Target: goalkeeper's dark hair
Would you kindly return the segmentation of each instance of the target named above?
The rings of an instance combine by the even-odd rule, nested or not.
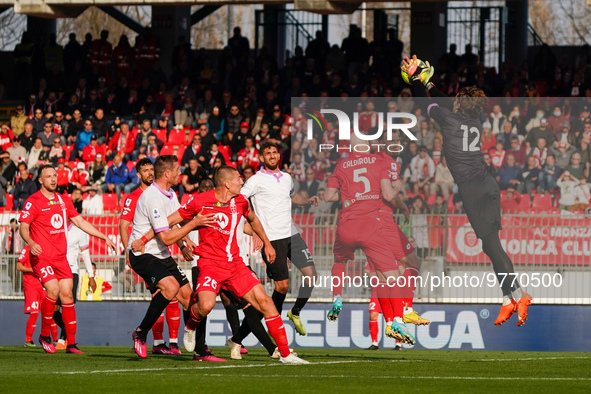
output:
[[[483,111],[486,106],[488,102],[488,98],[482,90],[474,86],[469,87],[465,87],[460,90],[457,95],[457,99],[459,104],[458,113],[465,115],[471,118],[476,118]]]

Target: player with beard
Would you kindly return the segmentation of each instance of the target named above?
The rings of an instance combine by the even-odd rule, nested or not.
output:
[[[136,171],[137,175],[140,180],[140,185],[132,193],[127,196],[120,218],[119,224],[120,238],[125,249],[126,263],[130,267],[128,253],[129,227],[133,221],[134,214],[136,209],[137,202],[142,193],[153,183],[154,177],[154,168],[151,160],[147,158],[143,158],[138,161],[136,165]],[[178,331],[180,327],[180,319],[181,311],[178,301],[175,297],[166,307],[166,319],[169,329],[170,348],[163,340],[164,322],[164,311],[160,316],[152,328],[154,339],[154,345],[152,349],[152,354],[175,355],[181,354],[178,344]],[[183,245],[182,250],[189,249]]]
[[[267,261],[264,246],[262,255],[267,267],[267,276],[274,281],[275,287],[272,298],[277,310],[281,314],[283,305],[289,286],[289,270],[287,262],[288,258],[302,273],[302,284],[299,289],[298,296],[294,305],[287,315],[294,324],[296,331],[301,335],[306,335],[306,331],[299,316],[302,309],[310,298],[316,273],[313,258],[306,244],[292,222],[291,211],[292,204],[301,205],[319,205],[320,201],[316,195],[306,199],[295,191],[291,176],[279,170],[280,155],[278,145],[270,140],[266,140],[261,145],[258,156],[265,167],[248,179],[240,193],[249,200],[261,222],[270,241],[277,254],[277,258],[274,263]]]
[[[475,87],[463,87],[454,98],[452,109],[444,108],[434,101],[427,106],[427,114],[440,125],[443,138],[443,147],[449,169],[458,187],[463,206],[476,235],[482,242],[482,249],[491,261],[501,287],[503,296],[503,304],[494,325],[502,325],[517,311],[517,325],[522,326],[527,319],[527,311],[532,299],[531,295],[522,290],[516,279],[513,263],[503,248],[498,233],[502,229],[500,207],[500,189],[495,179],[489,171],[483,157],[480,138],[482,126],[479,117],[487,105],[488,99],[482,90]],[[416,97],[428,97],[427,89],[432,97],[448,97],[427,80],[421,81],[416,55],[411,59],[407,57],[403,62],[402,70],[407,73],[412,83]]]
[[[75,340],[76,330],[76,315],[73,299],[73,276],[66,256],[67,252],[67,245],[66,234],[69,221],[88,234],[104,240],[107,246],[115,250],[116,246],[108,237],[79,215],[69,198],[56,194],[57,182],[57,174],[52,165],[43,165],[39,169],[40,190],[27,199],[18,219],[21,223],[20,232],[23,239],[30,246],[30,262],[34,273],[41,281],[46,291],[46,296],[41,305],[42,326],[39,341],[47,353],[57,352],[50,338],[50,325],[53,320],[54,308],[58,297],[62,300],[63,318],[66,329],[68,345],[66,349],[67,353],[83,354],[78,348]]]

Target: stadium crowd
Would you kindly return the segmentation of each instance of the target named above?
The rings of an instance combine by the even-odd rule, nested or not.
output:
[[[442,138],[436,124],[415,107],[410,87],[402,81],[399,67],[404,46],[393,29],[388,31],[388,37],[368,42],[354,24],[341,45],[330,45],[320,31],[305,49],[300,47],[280,66],[265,47],[255,56],[238,28],[216,60],[203,49],[194,52],[182,36],[174,48],[170,78],[160,68],[160,44],[148,28],[132,45],[124,34],[113,46],[105,29],[96,40],[88,33],[81,45],[73,32],[63,49],[52,34],[47,45],[41,46],[26,32],[15,50],[15,92],[30,92],[27,99],[16,107],[14,117],[0,128],[0,205],[16,211],[39,186],[35,181],[38,167],[49,162],[57,167],[59,191],[70,193],[77,207],[90,215],[118,209],[123,198],[139,185],[133,163],[146,156],[153,161],[161,154],[175,154],[184,170],[177,187],[180,199],[197,191],[199,182],[225,163],[237,167],[246,180],[259,169],[258,146],[267,139],[275,140],[283,150],[282,167],[293,176],[296,189],[306,195],[322,195],[339,154],[318,152],[318,144],[335,142],[338,125],[331,121],[309,141],[304,138],[305,116],[300,109],[291,113],[291,97],[360,98],[350,106],[360,114],[360,128],[367,130],[376,124],[377,111],[413,112],[420,121],[412,130],[418,141],[401,138],[405,149],[398,158],[407,200],[413,213],[463,212],[442,148]],[[431,82],[451,97],[463,86],[477,85],[491,98],[483,120],[482,147],[487,163],[503,190],[503,211],[508,212],[548,209],[587,210],[590,198],[589,187],[591,159],[591,50],[584,45],[576,58],[563,57],[558,61],[547,45],[541,47],[533,62],[516,65],[504,64],[500,70],[485,67],[468,44],[460,56],[454,43],[441,59],[430,59],[436,70]],[[311,209],[315,212],[335,211],[338,205],[325,203]],[[388,103],[386,108],[376,108],[376,98]]]

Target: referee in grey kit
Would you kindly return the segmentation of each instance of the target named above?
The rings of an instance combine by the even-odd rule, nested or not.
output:
[[[308,199],[294,192],[294,185],[291,177],[279,169],[280,154],[276,143],[267,140],[260,145],[260,160],[265,166],[248,180],[241,190],[241,194],[249,199],[276,253],[276,260],[272,263],[267,262],[263,248],[262,255],[266,264],[268,277],[274,280],[275,286],[272,299],[280,315],[289,285],[289,274],[287,258],[301,271],[303,276],[297,299],[293,307],[288,313],[288,317],[294,324],[296,331],[301,335],[306,335],[306,331],[299,317],[301,311],[311,295],[316,274],[313,258],[306,244],[296,229],[292,221],[291,212],[292,203],[299,205],[318,205],[320,201],[316,195]]]

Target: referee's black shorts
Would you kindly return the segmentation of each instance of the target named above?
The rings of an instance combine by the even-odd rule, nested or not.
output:
[[[180,287],[190,283],[189,282],[185,274],[171,256],[165,259],[160,259],[150,254],[144,253],[139,256],[135,256],[134,253],[129,253],[129,257],[132,268],[146,283],[151,293],[154,294],[158,289],[156,287],[159,281],[168,276],[173,276],[177,281]]]
[[[267,276],[272,280],[277,281],[289,279],[289,272],[287,262],[287,258],[299,269],[314,265],[314,260],[305,242],[299,233],[290,237],[272,241],[271,244],[275,250],[276,254],[275,261],[271,264],[267,261],[264,246],[262,251],[262,255],[267,267]]]
[[[497,232],[502,229],[501,222],[500,199],[500,189],[495,179],[491,176],[484,176],[458,184],[459,192],[463,205],[465,211],[477,237],[481,238],[493,232]]]

